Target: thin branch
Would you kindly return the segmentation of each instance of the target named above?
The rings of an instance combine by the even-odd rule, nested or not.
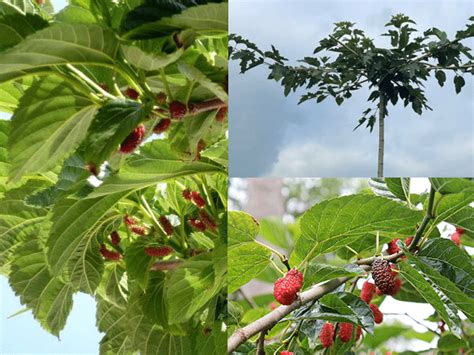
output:
[[[439,333],[434,330],[430,328],[426,325],[417,320],[409,314],[407,313],[386,313],[385,311],[384,315],[395,316],[405,316],[409,318],[416,323],[422,326],[439,337],[441,336]]]
[[[259,355],[265,355],[264,343],[265,341],[265,336],[267,332],[268,331],[264,330],[260,332],[260,335],[257,341],[257,350],[256,354]]]
[[[188,114],[191,115],[195,115],[204,112],[226,107],[228,106],[228,103],[221,101],[223,100],[217,99],[207,100],[209,101],[190,103],[188,106]]]
[[[344,43],[338,39],[331,35],[329,35],[330,38],[336,41],[342,46],[354,54],[359,57],[361,57],[361,54],[356,51],[348,46]]]

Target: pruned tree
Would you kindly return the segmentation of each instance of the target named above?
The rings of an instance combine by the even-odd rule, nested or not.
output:
[[[384,173],[384,136],[385,120],[389,113],[388,104],[396,105],[400,99],[406,108],[409,104],[413,111],[420,115],[425,110],[431,110],[424,89],[424,84],[433,74],[441,87],[445,84],[447,71],[454,71],[454,83],[456,94],[460,93],[465,84],[465,75],[474,74],[474,64],[471,49],[461,42],[474,37],[474,17],[470,18],[466,29],[457,31],[455,38],[449,39],[447,33],[437,28],[432,28],[420,33],[413,27],[416,23],[407,16],[398,13],[385,26],[389,28],[382,35],[390,38],[391,48],[377,47],[372,39],[350,22],[337,22],[331,35],[319,41],[319,46],[314,49],[315,56],[302,58],[299,65],[289,65],[287,59],[272,45],[271,50],[263,51],[254,43],[236,34],[230,34],[229,50],[230,58],[239,62],[242,73],[265,64],[270,72],[268,78],[279,82],[284,88],[285,96],[301,87],[307,91],[301,97],[299,103],[315,99],[318,104],[331,95],[339,106],[355,92],[365,86],[372,90],[367,100],[375,104],[364,110],[354,130],[364,124],[372,131],[378,120],[378,153],[377,176],[382,177]]]

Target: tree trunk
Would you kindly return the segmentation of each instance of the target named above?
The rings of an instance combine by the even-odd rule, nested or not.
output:
[[[378,162],[377,177],[384,177],[383,169],[384,171],[384,122],[386,109],[386,104],[385,99],[383,93],[380,97],[379,106],[379,127],[378,150]]]

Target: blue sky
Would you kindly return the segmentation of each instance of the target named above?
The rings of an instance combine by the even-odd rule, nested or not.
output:
[[[0,277],[0,354],[26,354],[30,355],[37,354],[98,354],[99,343],[102,336],[98,331],[95,324],[95,302],[92,297],[81,293],[74,295],[74,304],[65,328],[60,335],[60,340],[43,330],[30,311],[20,314],[10,319],[6,318],[24,308],[20,303],[19,298],[14,295],[5,277]],[[56,10],[66,6],[66,1],[52,0]]]
[[[362,111],[368,108],[368,91],[362,90],[339,107],[330,98],[320,104],[310,101],[298,106],[299,93],[284,97],[282,87],[274,81],[267,80],[268,72],[262,67],[240,75],[237,61],[231,61],[230,66],[230,176],[373,176],[376,172],[377,132],[370,133],[364,127],[352,132]],[[389,1],[362,1],[358,0],[308,1],[231,0],[230,5],[230,31],[248,38],[265,50],[273,43],[282,54],[293,61],[311,55],[319,40],[331,33],[334,22],[347,20],[354,22],[379,44],[385,45],[386,39],[378,37],[391,15],[402,12],[413,18],[418,24],[417,28],[423,31],[431,27],[438,27],[452,36],[467,23],[467,19],[474,14],[474,4],[471,0]],[[440,88],[434,79],[430,79],[426,88],[426,94],[433,111],[425,113],[420,117],[408,108],[389,106],[390,116],[386,121],[386,143],[385,176],[474,176],[474,113],[472,76],[465,74],[466,85],[460,95],[455,94],[451,75],[444,88]],[[472,39],[468,46],[474,47]]]

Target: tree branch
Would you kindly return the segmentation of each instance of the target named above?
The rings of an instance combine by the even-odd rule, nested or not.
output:
[[[242,328],[236,330],[228,339],[228,354],[232,353],[238,346],[246,341],[257,333],[271,329],[275,325],[288,314],[306,304],[314,300],[316,300],[329,293],[351,278],[352,277],[341,277],[326,282],[320,285],[315,285],[300,294],[296,301],[287,306],[280,306],[266,315],[252,323]]]
[[[428,204],[426,214],[423,219],[421,224],[417,230],[415,234],[414,238],[409,247],[409,251],[414,251],[418,244],[421,238],[426,227],[432,218],[434,218],[433,211],[434,200],[435,194],[435,189],[431,185],[429,196]]]

